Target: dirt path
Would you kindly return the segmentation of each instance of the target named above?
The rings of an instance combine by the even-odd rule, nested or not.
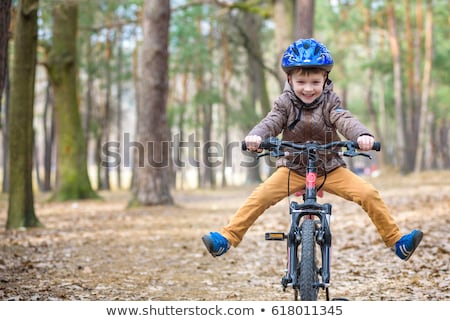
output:
[[[285,242],[264,242],[264,232],[282,230],[288,226],[287,201],[283,201],[267,211],[250,230],[239,247],[233,249],[225,256],[213,259],[205,250],[200,239],[202,235],[223,225],[251,191],[250,187],[212,191],[175,192],[176,206],[133,209],[126,209],[128,196],[125,192],[104,194],[104,200],[49,204],[44,202],[36,202],[37,215],[48,228],[26,231],[0,231],[0,300],[292,300],[292,291],[282,292],[280,282],[285,267]],[[324,201],[332,202],[335,215],[332,221],[333,242],[331,295],[335,297],[346,297],[352,300],[450,300],[450,254],[450,171],[401,177],[395,176],[372,179],[393,211],[402,231],[406,232],[414,228],[420,228],[426,233],[422,244],[410,261],[403,262],[396,258],[390,250],[385,248],[364,212],[356,205],[326,194]],[[6,195],[0,195],[0,226],[4,227],[6,219]]]

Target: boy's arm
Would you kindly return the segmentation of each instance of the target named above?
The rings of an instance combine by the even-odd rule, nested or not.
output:
[[[330,111],[330,121],[342,135],[346,138],[350,140],[357,141],[360,136],[369,136],[373,137],[369,129],[365,126],[349,111],[339,106],[334,106]]]
[[[345,110],[340,107],[337,107],[331,110],[330,117],[331,121],[334,123],[338,131],[342,134],[348,139],[358,142],[359,149],[363,151],[367,151],[372,149],[374,142],[374,137],[366,127],[355,117],[347,110]]]

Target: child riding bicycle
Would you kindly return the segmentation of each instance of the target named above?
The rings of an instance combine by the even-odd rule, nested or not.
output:
[[[346,139],[357,141],[361,151],[370,151],[374,142],[373,134],[347,110],[342,107],[341,100],[333,90],[333,82],[328,76],[333,66],[333,59],[326,46],[314,39],[300,39],[289,46],[283,56],[281,65],[287,76],[286,84],[283,92],[274,102],[271,111],[253,128],[244,140],[249,151],[260,151],[259,147],[263,139],[281,134],[283,140],[301,143],[312,141],[322,144],[340,140],[338,133],[342,134]],[[413,230],[410,234],[403,235],[377,190],[370,184],[347,168],[343,159],[335,153],[329,152],[321,154],[322,169],[318,169],[318,184],[323,184],[323,190],[359,204],[369,216],[386,246],[393,249],[402,260],[408,260],[422,240],[423,234],[420,230]],[[231,218],[228,224],[221,228],[219,232],[212,232],[202,237],[204,244],[213,257],[219,256],[227,252],[231,245],[238,246],[247,231],[261,214],[268,208],[288,196],[286,185],[290,169],[291,171],[289,191],[296,191],[304,189],[305,183],[306,162],[301,159],[285,157],[277,160],[277,170],[266,180],[257,187]]]

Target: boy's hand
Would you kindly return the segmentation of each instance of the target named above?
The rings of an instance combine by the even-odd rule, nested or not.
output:
[[[359,149],[363,151],[367,151],[372,149],[374,142],[374,138],[371,136],[367,135],[363,135],[359,137],[358,136],[357,142],[359,146]]]
[[[255,152],[260,152],[263,150],[260,148],[259,147],[262,141],[262,139],[260,136],[256,135],[245,136],[245,141],[247,149],[247,150]]]

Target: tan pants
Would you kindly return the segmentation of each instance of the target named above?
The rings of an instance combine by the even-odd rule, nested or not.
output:
[[[358,204],[366,211],[381,237],[387,247],[391,247],[403,236],[384,202],[381,198],[378,191],[370,184],[346,168],[340,167],[328,174],[323,189],[327,192],[334,194]],[[264,182],[259,185],[231,218],[229,224],[223,227],[219,232],[229,240],[231,244],[235,247],[241,242],[246,232],[256,220],[266,209],[287,197],[288,168],[284,167],[280,167]],[[291,170],[290,183],[290,191],[293,192],[304,189],[305,185],[305,178]],[[320,185],[324,177],[319,177],[317,181],[318,185]]]

